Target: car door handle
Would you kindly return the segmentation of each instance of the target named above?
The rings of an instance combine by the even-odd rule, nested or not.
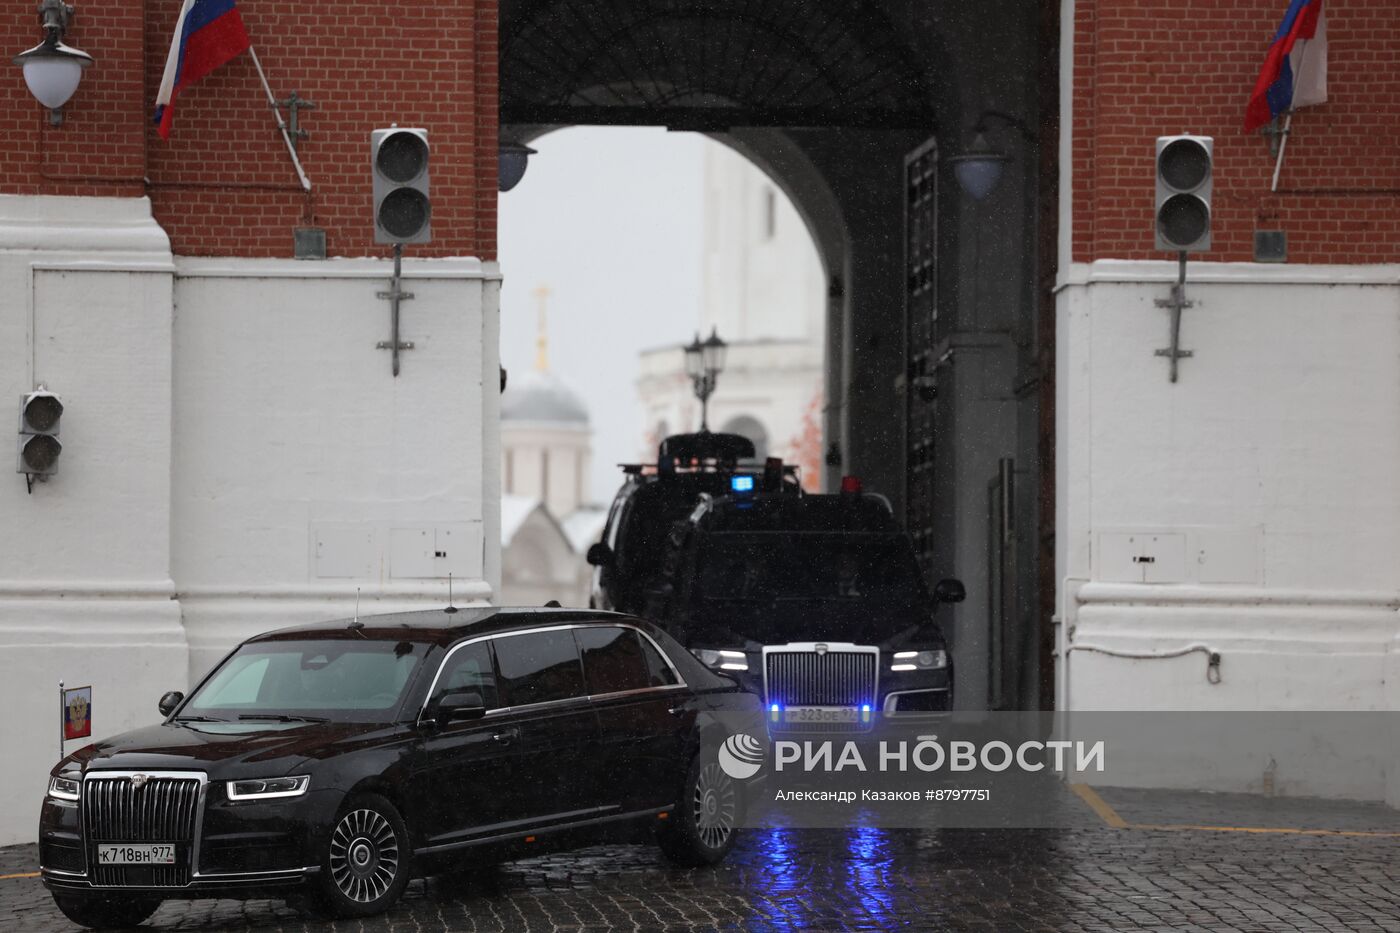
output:
[[[512,743],[519,735],[519,728],[511,728],[499,732],[493,733],[491,737],[493,741],[503,745]]]

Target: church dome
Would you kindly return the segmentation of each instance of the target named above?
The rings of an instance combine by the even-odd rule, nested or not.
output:
[[[501,417],[503,421],[542,422],[587,425],[589,421],[588,409],[582,399],[571,389],[549,371],[534,369],[519,374],[509,373],[506,389],[501,398]]]

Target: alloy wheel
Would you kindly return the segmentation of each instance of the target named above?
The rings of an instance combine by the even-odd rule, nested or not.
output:
[[[711,849],[716,849],[724,845],[734,830],[737,817],[737,794],[733,780],[725,774],[717,763],[710,763],[701,770],[696,781],[693,799],[693,809],[697,831],[702,842]]]
[[[399,871],[400,859],[398,842],[392,826],[382,814],[372,809],[359,809],[347,813],[335,828],[330,841],[330,868],[335,884],[346,897],[358,903],[371,903],[383,897],[393,884]]]

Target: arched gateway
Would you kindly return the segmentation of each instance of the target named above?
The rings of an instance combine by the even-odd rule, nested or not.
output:
[[[828,278],[826,418],[828,483],[843,473],[860,474],[869,488],[886,493],[906,517],[928,573],[963,577],[970,593],[949,629],[960,669],[960,706],[1026,708],[1049,702],[1049,560],[1053,539],[1050,424],[1052,340],[1045,283],[1054,277],[1053,184],[1046,204],[1033,127],[1053,111],[1055,23],[1042,13],[1057,5],[1004,1],[965,10],[930,9],[928,4],[841,0],[639,0],[503,0],[500,30],[500,117],[502,138],[528,141],[568,125],[651,125],[706,133],[742,152],[771,175],[798,207],[818,246]],[[1014,154],[999,189],[979,205],[963,195],[938,153],[956,154],[988,110],[1011,115],[1024,131],[994,141]]]

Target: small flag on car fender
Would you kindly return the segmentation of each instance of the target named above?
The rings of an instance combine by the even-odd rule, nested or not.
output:
[[[63,720],[63,738],[67,740],[90,737],[92,733],[91,720],[91,706],[92,690],[91,686],[62,690]]]
[[[171,131],[174,101],[179,92],[249,48],[250,42],[234,0],[184,0],[176,24],[171,47],[157,95],[154,117],[161,138],[168,139]]]

